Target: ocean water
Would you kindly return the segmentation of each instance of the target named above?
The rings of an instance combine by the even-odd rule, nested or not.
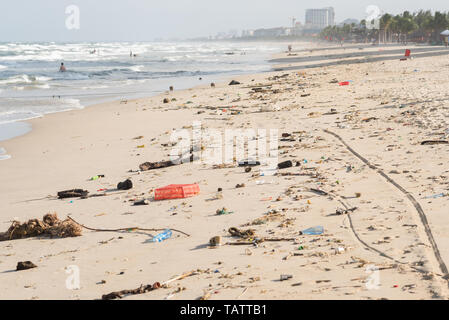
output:
[[[235,75],[267,71],[271,68],[267,61],[271,55],[285,49],[284,43],[201,42],[157,43],[156,42],[141,43],[0,43],[0,141],[15,135],[24,134],[22,127],[10,125],[24,120],[41,117],[46,114],[82,108],[92,104],[119,99],[128,99],[154,95],[166,90],[172,85],[177,89],[184,89],[196,85],[220,80]],[[62,73],[58,72],[61,61],[66,65],[67,72]],[[8,158],[4,149],[0,149],[0,160]]]

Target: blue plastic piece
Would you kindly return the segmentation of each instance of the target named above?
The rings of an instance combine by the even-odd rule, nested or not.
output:
[[[316,227],[310,228],[303,231],[302,232],[303,235],[320,235],[324,233],[324,228],[322,226],[318,226]]]
[[[152,242],[161,242],[167,239],[171,238],[172,234],[172,232],[169,228],[162,233],[159,234],[154,237],[153,236]]]

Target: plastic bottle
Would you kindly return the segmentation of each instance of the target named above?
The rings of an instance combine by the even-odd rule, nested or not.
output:
[[[172,232],[169,228],[162,233],[159,234],[154,237],[153,236],[152,242],[161,242],[167,239],[171,238],[172,234]]]
[[[324,228],[322,226],[318,226],[316,227],[310,228],[305,230],[300,233],[303,235],[320,235],[324,233]]]

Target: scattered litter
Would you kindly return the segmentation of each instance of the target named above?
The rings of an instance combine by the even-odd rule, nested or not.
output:
[[[133,184],[131,180],[129,179],[126,180],[126,181],[118,183],[117,188],[119,190],[125,190],[123,191],[129,190],[133,188]]]
[[[141,285],[139,288],[131,290],[124,290],[103,295],[101,300],[109,300],[122,299],[124,296],[129,295],[135,295],[147,293],[167,286],[170,282],[178,281],[196,274],[196,271],[192,271],[184,274],[162,283],[157,282],[152,285]]]
[[[37,268],[37,267],[33,262],[29,261],[24,261],[26,262],[18,262],[16,269],[16,271],[20,271],[32,269],[33,268]]]
[[[161,242],[170,238],[171,238],[172,234],[172,231],[170,229],[166,229],[165,231],[159,234],[154,237],[153,236],[152,242]]]
[[[73,190],[69,190],[58,192],[57,195],[59,199],[78,198],[84,198],[88,196],[89,192],[85,190],[79,189],[71,189]]]
[[[97,175],[95,176],[90,178],[90,181],[100,180],[98,179],[103,178],[106,176],[104,175]]]
[[[231,212],[229,211],[225,208],[221,209],[218,209],[216,212],[217,215],[227,215],[232,214],[235,212]]]
[[[280,278],[281,283],[283,281],[287,281],[293,278],[293,276],[291,275],[281,275]]]
[[[310,228],[300,232],[301,235],[320,235],[324,233],[324,228],[322,226],[318,226],[316,227]]]
[[[420,144],[423,145],[434,145],[445,144],[449,144],[449,141],[441,140],[440,141],[436,140],[434,141],[424,141]]]
[[[222,238],[221,236],[218,236],[211,238],[209,241],[211,247],[217,247],[222,245]]]
[[[291,161],[286,161],[278,164],[278,169],[284,169],[293,167],[293,162]]]
[[[425,199],[435,199],[444,197],[449,196],[449,194],[447,193],[439,193],[441,194],[437,194],[430,196],[425,197]]]
[[[149,205],[149,201],[144,199],[145,200],[142,200],[134,202],[134,204],[132,205],[137,206],[144,206]]]
[[[228,230],[228,232],[234,237],[236,237],[244,239],[250,239],[256,236],[255,231],[256,230],[251,229],[245,230],[241,230],[237,228],[233,227]]]
[[[140,165],[139,167],[141,171],[147,171],[157,169],[165,168],[170,167],[176,165],[171,161],[162,161],[160,162],[154,162],[156,163],[147,162]]]
[[[156,201],[163,200],[176,199],[192,197],[200,193],[200,189],[198,184],[184,184],[182,185],[171,185],[161,188],[155,190],[155,197],[154,197]]]
[[[254,160],[243,160],[245,161],[241,161],[238,163],[239,167],[250,167],[259,166],[262,164],[258,161]]]

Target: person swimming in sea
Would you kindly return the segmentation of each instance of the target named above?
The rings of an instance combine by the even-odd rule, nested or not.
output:
[[[65,68],[64,63],[61,63],[61,65],[59,71],[60,72],[66,72],[66,66]]]

